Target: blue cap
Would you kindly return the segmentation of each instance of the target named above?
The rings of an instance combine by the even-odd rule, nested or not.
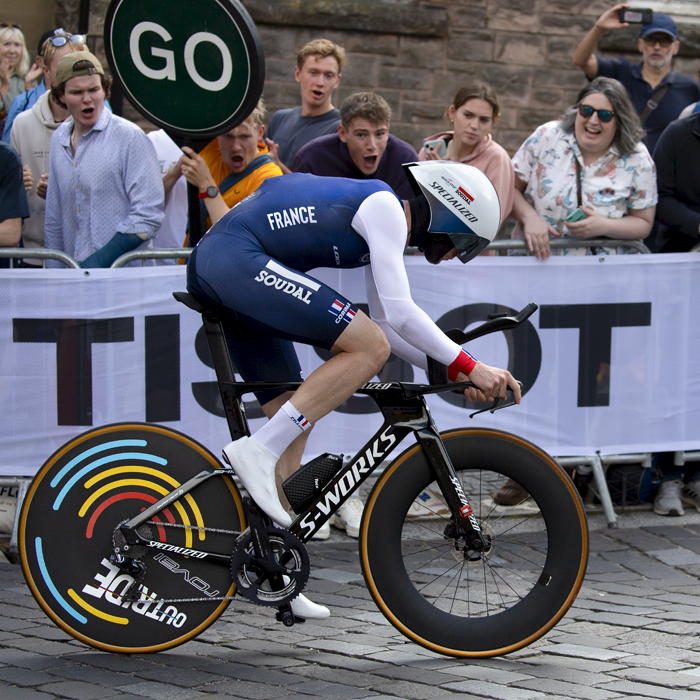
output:
[[[653,33],[665,33],[671,36],[674,40],[678,40],[678,32],[674,21],[668,14],[654,13],[652,22],[648,24],[643,24],[640,33],[640,37],[643,37]]]

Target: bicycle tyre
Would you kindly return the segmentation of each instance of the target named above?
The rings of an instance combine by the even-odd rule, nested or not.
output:
[[[205,447],[180,432],[157,425],[142,423],[122,423],[95,428],[69,441],[46,461],[29,487],[20,516],[18,544],[25,578],[38,604],[57,625],[78,640],[102,650],[120,653],[147,653],[168,649],[190,640],[212,624],[226,608],[235,589],[228,566],[205,559],[177,554],[172,548],[197,548],[230,555],[238,532],[245,528],[245,515],[239,492],[230,476],[214,476],[170,504],[154,520],[154,525],[142,525],[149,538],[165,545],[158,549],[142,547],[140,559],[147,567],[140,601],[132,604],[121,600],[133,579],[108,561],[113,549],[112,538],[116,525],[134,516],[201,471],[222,466]],[[185,598],[199,598],[198,602],[165,602]],[[236,531],[230,535],[210,529]]]
[[[528,645],[549,631],[570,608],[584,580],[588,551],[588,530],[584,507],[574,485],[558,464],[537,446],[517,436],[497,430],[478,428],[453,430],[440,434],[482,530],[494,539],[491,551],[477,561],[465,562],[463,553],[454,554],[454,540],[445,539],[445,527],[450,521],[450,514],[419,520],[408,516],[417,512],[414,503],[435,478],[419,444],[403,452],[378,479],[365,506],[360,536],[360,553],[363,572],[370,593],[386,618],[402,633],[425,648],[454,657],[487,657],[507,654]],[[508,477],[526,488],[532,498],[513,508],[494,505],[493,495]]]

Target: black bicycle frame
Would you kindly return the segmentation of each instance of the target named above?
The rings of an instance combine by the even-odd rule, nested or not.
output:
[[[395,383],[368,383],[355,392],[370,396],[378,406],[384,417],[384,423],[359,452],[345,465],[317,495],[313,503],[300,513],[288,529],[305,543],[365,481],[407,435],[413,432],[424,451],[443,494],[457,522],[461,524],[465,535],[476,548],[484,544],[479,526],[439,434],[423,394],[455,389],[453,384],[433,386],[401,382]],[[204,470],[171,492],[138,515],[119,526],[128,545],[141,545],[162,550],[164,544],[144,538],[135,529],[150,520],[175,500],[182,497],[213,476],[234,475],[232,468]],[[220,387],[227,411],[238,406],[236,418],[233,422],[241,432],[247,434],[247,422],[241,398],[243,394],[261,390],[297,389],[300,383],[266,383],[224,382]],[[230,562],[229,556],[193,548],[171,546],[167,550],[172,553],[208,559],[226,564]]]
[[[424,399],[425,394],[455,390],[455,385],[446,381],[446,368],[428,358],[430,385],[397,382],[391,383],[368,383],[355,392],[371,396],[384,416],[384,423],[352,460],[342,467],[305,510],[294,520],[289,530],[305,543],[370,475],[407,435],[413,432],[422,448],[458,527],[472,548],[481,549],[487,545]],[[175,293],[174,298],[201,313],[232,440],[250,435],[242,397],[246,393],[268,390],[295,391],[301,383],[236,382],[234,371],[222,324],[213,311],[204,307],[189,294]],[[127,545],[115,554],[125,555],[129,547],[138,544],[151,548],[163,549],[163,544],[143,537],[135,530],[173,502],[213,476],[234,475],[232,468],[222,468],[203,471],[135,517],[120,526]],[[489,333],[517,327],[537,309],[536,304],[529,304],[515,317],[497,316],[469,332],[457,330],[448,331],[447,335],[460,344]],[[231,561],[229,556],[170,545],[168,551],[186,556],[196,556],[227,564]],[[495,410],[499,402],[497,398],[490,410]]]

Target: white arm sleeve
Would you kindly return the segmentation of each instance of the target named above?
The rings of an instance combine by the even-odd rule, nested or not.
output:
[[[461,347],[446,337],[425,312],[413,302],[403,259],[403,254],[408,233],[403,208],[393,193],[382,191],[371,195],[359,206],[351,226],[367,241],[370,252],[370,267],[365,273],[371,317],[386,331],[388,326],[393,333],[386,333],[392,347],[401,358],[425,368],[426,364],[425,357],[418,361],[418,355],[428,355],[448,366],[458,357]]]

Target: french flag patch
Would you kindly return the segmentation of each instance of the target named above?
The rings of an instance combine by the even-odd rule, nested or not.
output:
[[[302,430],[306,430],[309,426],[309,422],[303,415],[299,414],[298,416],[291,418]]]
[[[350,302],[344,304],[339,300],[336,299],[331,305],[329,312],[336,316],[335,322],[336,324],[343,320],[348,323],[350,323],[356,314],[350,307]]]
[[[336,299],[332,304],[329,310],[329,311],[335,315],[337,315],[343,310],[344,306],[344,304],[340,301]]]

